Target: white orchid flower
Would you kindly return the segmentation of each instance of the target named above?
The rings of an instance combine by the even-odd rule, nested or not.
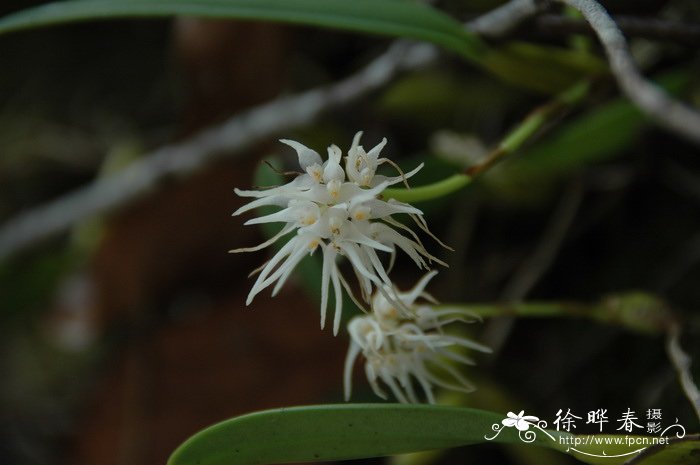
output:
[[[380,198],[381,194],[388,186],[405,181],[420,170],[423,164],[408,173],[393,177],[376,175],[377,167],[383,163],[394,164],[379,154],[386,144],[386,138],[367,153],[360,144],[361,132],[357,132],[346,158],[345,169],[341,166],[342,152],[336,145],[328,147],[328,158],[324,161],[317,152],[296,141],[280,140],[296,151],[301,172],[295,179],[285,185],[263,190],[234,190],[238,195],[255,199],[235,211],[235,216],[263,206],[275,206],[281,208],[274,213],[246,221],[246,225],[277,222],[284,224],[279,233],[258,246],[233,250],[234,253],[256,251],[271,245],[289,234],[294,234],[267,263],[262,266],[246,301],[248,306],[258,293],[274,284],[272,294],[276,295],[303,257],[320,249],[323,256],[321,288],[321,328],[325,326],[330,289],[332,285],[335,303],[333,330],[336,335],[340,326],[343,287],[354,299],[347,281],[338,268],[338,256],[345,257],[350,263],[359,282],[363,300],[369,304],[373,290],[398,306],[403,305],[394,295],[394,290],[379,252],[387,253],[392,261],[398,249],[404,251],[420,268],[428,269],[432,262],[443,263],[427,251],[414,231],[394,219],[391,215],[408,214],[420,229],[430,234],[421,211],[413,206],[391,199],[387,201]]]
[[[388,396],[379,384],[380,380],[400,403],[419,402],[419,396],[413,384],[417,383],[428,402],[435,403],[433,386],[470,393],[475,388],[460,372],[455,364],[474,364],[472,360],[463,354],[463,348],[484,352],[490,352],[489,348],[463,336],[451,335],[444,331],[446,325],[456,321],[468,321],[466,317],[474,317],[467,312],[459,309],[436,309],[427,304],[416,304],[418,297],[434,303],[434,299],[424,289],[437,272],[430,272],[423,277],[412,290],[393,294],[402,304],[400,308],[379,291],[372,299],[371,313],[353,318],[347,326],[351,341],[345,363],[344,376],[345,398],[349,399],[352,387],[352,369],[359,355],[365,358],[365,374],[375,394],[384,399]]]

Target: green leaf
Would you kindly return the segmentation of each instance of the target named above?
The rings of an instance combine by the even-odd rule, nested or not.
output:
[[[549,136],[521,151],[519,155],[492,169],[484,178],[492,192],[504,198],[519,202],[537,198],[555,181],[583,168],[612,159],[624,153],[638,140],[638,136],[648,123],[648,118],[644,115],[627,99],[620,97],[590,110],[552,132]],[[659,85],[671,94],[679,94],[687,82],[688,76],[684,70],[676,70],[660,76],[656,80]]]
[[[586,463],[618,465],[630,460],[647,465],[691,463],[683,460],[696,454],[698,449],[698,435],[690,435],[684,440],[670,439],[668,446],[653,446],[642,452],[639,445],[627,445],[626,440],[632,436],[612,435],[577,436],[569,433],[541,429],[535,425],[521,434],[514,428],[501,426],[504,415],[472,408],[426,405],[388,404],[342,404],[285,408],[257,412],[227,420],[200,431],[177,448],[168,461],[168,465],[244,465],[357,459],[463,446],[489,442],[505,444],[520,444],[545,447],[569,454]]]
[[[26,29],[94,19],[112,19],[134,17],[161,17],[174,15],[271,21],[321,26],[382,35],[406,37],[435,43],[474,59],[486,48],[477,37],[467,31],[456,21],[447,15],[420,2],[397,0],[297,0],[293,2],[286,0],[71,0],[49,3],[8,15],[0,20],[0,34]]]
[[[302,461],[324,461],[383,456],[423,450],[454,447],[485,442],[484,435],[493,436],[492,424],[500,425],[503,415],[474,409],[439,406],[391,404],[346,404],[287,408],[253,413],[228,420],[212,426],[196,434],[180,446],[170,457],[168,465],[240,465],[265,464]],[[513,428],[505,428],[493,441],[510,443],[521,442]],[[540,433],[536,442],[542,445],[557,444]],[[555,438],[562,433],[550,432]]]
[[[555,47],[548,47],[526,43],[509,43],[497,48],[492,48],[482,57],[481,66],[510,83],[546,94],[558,93],[564,91],[585,76],[598,76],[606,73],[607,68],[605,62],[584,52]]]
[[[406,0],[280,0],[69,0],[41,5],[17,12],[0,18],[0,34],[29,29],[82,21],[106,19],[162,17],[177,15],[212,18],[255,20],[311,25],[388,36],[409,38],[431,42],[456,53],[512,84],[547,94],[563,90],[585,75],[596,75],[606,68],[601,61],[582,52],[520,44],[503,47],[490,47],[450,16],[422,2]]]

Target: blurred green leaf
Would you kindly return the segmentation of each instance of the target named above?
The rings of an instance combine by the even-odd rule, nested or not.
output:
[[[640,132],[648,122],[647,118],[631,103],[627,99],[620,98],[592,109],[570,122],[563,125],[547,137],[527,148],[523,149],[517,157],[495,167],[484,178],[488,185],[500,194],[518,201],[535,197],[548,187],[552,181],[567,175],[586,166],[610,159],[622,153],[635,142]],[[670,93],[678,93],[687,81],[687,73],[676,71],[660,76],[657,82]]]
[[[277,463],[299,461],[323,461],[382,456],[415,451],[452,447],[485,442],[484,435],[493,436],[492,424],[500,424],[503,415],[474,409],[437,406],[389,404],[347,404],[341,405],[312,406],[263,411],[231,419],[207,428],[190,438],[171,455],[168,465],[223,465]],[[495,440],[499,442],[518,442],[518,437],[512,428],[506,428]]]
[[[554,94],[564,91],[586,76],[593,77],[601,75],[607,72],[607,66],[602,60],[583,51],[566,49],[559,47],[550,47],[518,42],[506,44],[498,48],[489,49],[484,55],[481,62],[482,66],[507,82],[545,94]]]
[[[176,15],[196,16],[214,18],[229,18],[274,21],[330,27],[375,34],[406,37],[432,42],[473,58],[479,55],[484,47],[480,40],[467,31],[456,21],[439,11],[419,2],[399,0],[300,0],[292,2],[285,0],[73,0],[45,4],[0,18],[0,34],[20,30],[79,21],[132,17],[158,17]]]
[[[571,454],[585,463],[619,465],[630,459],[640,450],[640,446],[627,446],[625,439],[631,436],[610,435],[576,436],[569,433],[540,429],[536,426],[521,434],[514,428],[502,426],[503,414],[468,408],[426,405],[390,404],[342,404],[296,407],[262,411],[230,419],[206,428],[185,441],[170,457],[167,465],[243,465],[341,460],[383,456],[491,442],[506,444],[524,444],[546,447]],[[662,463],[691,463],[674,461],[681,457],[688,457],[696,441],[690,443],[676,442],[664,448],[662,456],[674,460]],[[662,462],[644,460],[644,465],[656,465]],[[576,440],[590,443],[574,445]],[[590,438],[599,438],[600,445]]]
[[[490,47],[448,15],[424,3],[407,0],[300,0],[292,2],[284,0],[69,0],[41,5],[14,13],[0,19],[0,34],[40,27],[81,21],[138,17],[163,17],[175,15],[218,18],[272,21],[335,28],[378,35],[403,37],[431,42],[454,52],[513,84],[548,94],[563,90],[583,76],[599,74],[606,69],[600,60],[584,52],[522,44],[503,47]]]

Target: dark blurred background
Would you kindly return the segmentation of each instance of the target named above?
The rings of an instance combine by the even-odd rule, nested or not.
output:
[[[265,253],[232,256],[226,251],[260,242],[262,235],[230,214],[243,203],[232,190],[253,185],[253,173],[264,155],[292,156],[273,139],[247,153],[220,161],[188,178],[164,182],[143,200],[76,225],[71,231],[0,263],[0,464],[49,464],[134,465],[162,463],[179,443],[205,425],[252,410],[291,405],[342,401],[341,371],[348,338],[318,329],[317,302],[293,279],[277,299],[260,296],[249,309],[243,303],[252,281],[245,276],[264,260]],[[254,105],[345,77],[385,50],[390,40],[327,30],[260,23],[179,18],[174,20],[99,21],[0,36],[0,222],[122,168],[163,144],[177,141]],[[435,281],[431,291],[443,301],[493,302],[531,300],[594,302],[608,295],[637,289],[656,295],[684,318],[684,347],[695,359],[694,374],[700,374],[698,323],[700,264],[700,154],[697,148],[649,124],[642,124],[609,150],[609,141],[588,137],[584,119],[617,99],[614,83],[602,82],[587,103],[556,122],[538,138],[543,142],[561,128],[581,120],[579,143],[593,153],[563,167],[556,163],[533,166],[517,156],[448,200],[421,205],[434,231],[457,251],[442,255],[451,265]],[[675,417],[691,431],[699,428],[663,350],[664,339],[582,320],[556,319],[494,319],[472,328],[475,336],[497,349],[493,356],[483,356],[469,374],[482,389],[470,397],[449,400],[491,410],[523,409],[551,421],[559,408],[580,412],[607,407],[613,416],[627,409],[663,408],[669,425]],[[327,115],[316,124],[278,136],[301,141],[322,153],[331,142],[346,150],[356,130],[364,130],[366,147],[388,137],[386,155],[409,166],[428,159],[428,166],[415,183],[438,179],[473,162],[547,97],[501,82],[447,54],[433,67],[401,76],[384,89]],[[647,74],[681,73],[687,82],[683,98],[700,104],[698,48],[671,40],[633,39],[633,50],[645,61]],[[443,463],[572,464],[572,459],[527,448],[504,449],[482,446],[449,452]],[[604,2],[612,11],[640,17],[669,17],[700,24],[700,6],[693,0]],[[448,0],[437,4],[463,21],[496,6],[500,2]],[[530,22],[513,34],[518,39],[564,46],[572,34],[551,33]],[[396,267],[396,280],[409,286],[418,276],[412,266]],[[374,401],[357,372],[355,401]],[[0,6],[5,14],[37,2],[16,2]],[[611,125],[605,137],[614,138],[625,130]]]

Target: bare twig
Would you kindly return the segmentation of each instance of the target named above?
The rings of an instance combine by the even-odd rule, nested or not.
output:
[[[655,18],[628,16],[614,16],[614,20],[622,32],[629,37],[638,37],[657,40],[671,41],[691,45],[697,45],[700,41],[700,24]],[[550,35],[581,34],[596,34],[586,21],[560,15],[546,14],[537,17],[534,22],[534,27],[537,32]]]
[[[420,68],[438,59],[439,53],[435,46],[421,43],[415,44],[400,40],[395,42],[390,49],[355,74],[334,84],[263,104],[204,131],[183,142],[165,146],[150,153],[113,176],[96,180],[91,184],[9,220],[0,229],[0,260],[17,253],[44,239],[68,230],[72,225],[92,215],[112,210],[132,202],[157,187],[160,182],[169,178],[186,176],[202,168],[218,158],[228,157],[277,133],[310,123],[325,112],[354,100],[386,84],[399,72]],[[478,27],[483,34],[493,27],[492,37],[498,35],[498,30],[508,30],[500,26],[499,20],[512,25],[526,17],[520,13],[495,17]],[[515,0],[511,3],[522,3],[522,0]]]
[[[668,335],[666,347],[667,353],[678,375],[679,382],[686,396],[690,402],[699,420],[700,418],[700,391],[694,382],[690,371],[691,359],[682,349],[679,342],[681,330],[679,324],[674,324],[671,328]]]
[[[126,204],[149,192],[165,179],[187,176],[224,155],[231,157],[233,152],[240,151],[281,131],[308,124],[324,112],[353,100],[387,83],[401,70],[417,68],[437,58],[437,50],[431,46],[398,41],[386,52],[357,73],[332,85],[308,91],[295,96],[281,98],[254,108],[219,125],[206,130],[183,142],[159,148],[115,175],[98,179],[89,185],[10,220],[0,230],[0,259],[10,256],[45,238],[67,230],[75,223],[91,215],[107,211]]]
[[[596,33],[604,48],[610,62],[611,69],[624,93],[643,111],[661,125],[700,145],[700,114],[692,108],[671,98],[663,91],[653,84],[645,80],[638,70],[629,52],[627,43],[619,28],[602,6],[594,0],[556,0],[579,10]]]
[[[468,24],[468,28],[474,32],[488,38],[496,38],[505,35],[526,19],[536,14],[541,8],[537,0],[513,0],[475,19]]]

